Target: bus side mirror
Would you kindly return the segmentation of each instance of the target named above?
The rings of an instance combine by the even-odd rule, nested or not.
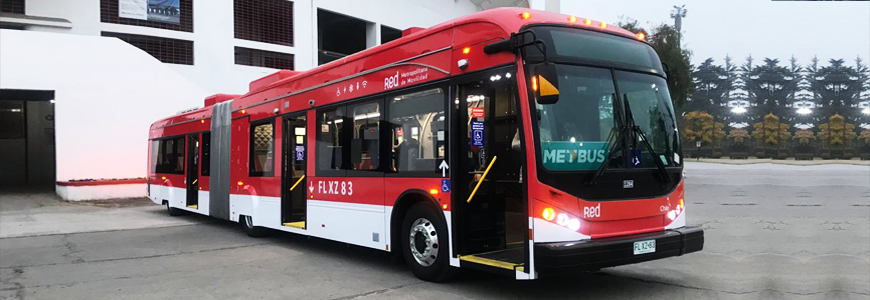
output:
[[[551,63],[543,63],[535,67],[531,81],[532,89],[537,103],[544,105],[557,103],[559,99],[558,78],[557,76],[556,65]]]

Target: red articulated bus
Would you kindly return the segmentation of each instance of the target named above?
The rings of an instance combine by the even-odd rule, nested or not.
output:
[[[607,23],[547,12],[516,9],[495,9],[476,13],[426,29],[408,28],[401,38],[304,72],[281,71],[252,82],[246,95],[217,95],[205,98],[205,107],[160,120],[150,127],[148,196],[157,204],[166,205],[171,215],[191,212],[241,223],[250,236],[261,236],[274,229],[388,251],[403,257],[416,277],[433,281],[447,280],[458,268],[473,268],[502,273],[517,279],[536,279],[540,273],[585,271],[682,255],[703,249],[703,229],[686,226],[682,152],[664,67],[644,38]]]

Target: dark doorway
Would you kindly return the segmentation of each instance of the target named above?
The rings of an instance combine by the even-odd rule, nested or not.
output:
[[[306,209],[307,205],[306,192],[307,186],[305,177],[308,148],[306,144],[306,119],[305,115],[297,115],[299,116],[287,117],[284,119],[282,152],[283,170],[282,169],[283,188],[281,205],[282,209],[281,215],[282,221],[282,225],[292,227],[306,229]]]
[[[1,89],[0,94],[0,167],[0,186],[54,186],[56,176],[55,161],[54,108],[54,91],[17,90]]]
[[[200,147],[199,142],[199,133],[189,134],[187,141],[187,156],[186,160],[188,165],[186,179],[187,185],[186,206],[189,208],[198,209],[199,179],[200,172],[199,165],[199,151]]]

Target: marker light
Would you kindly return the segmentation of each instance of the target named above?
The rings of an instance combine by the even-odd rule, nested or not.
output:
[[[575,16],[570,16],[568,20],[569,22],[574,23],[578,20],[577,19]]]
[[[238,181],[237,184],[239,186],[241,186],[245,184],[241,181]]]
[[[586,19],[584,23],[584,24],[588,26],[591,25],[592,25],[593,21],[590,19]]]
[[[532,86],[533,91],[537,91],[538,90],[537,77],[538,76],[534,76],[531,78]]]
[[[166,180],[166,177],[165,176],[160,178],[163,180]]]
[[[466,48],[463,48],[462,52],[463,54],[467,54],[470,53],[470,48],[468,47],[464,47]]]
[[[432,195],[436,195],[440,192],[436,189],[430,189],[429,192]]]
[[[204,125],[205,120],[203,119],[202,118],[201,123],[203,123]]]
[[[607,27],[607,23],[603,22],[601,22],[600,26],[602,27],[600,28],[605,28]]]
[[[680,200],[680,207],[683,207],[684,209],[684,202],[682,198]]]
[[[637,35],[637,38],[640,40],[645,40],[646,36],[643,32],[639,32]]]
[[[521,15],[522,19],[529,19],[531,16],[529,12],[523,12]]]
[[[562,213],[559,213],[556,219],[558,225],[562,226],[566,226],[569,220],[569,218],[566,214]]]
[[[448,206],[447,204],[442,204],[442,209],[446,210]]]
[[[577,219],[573,219],[573,218],[569,220],[567,226],[568,228],[574,231],[576,231],[580,229],[580,221]]]
[[[245,114],[246,112],[245,108],[244,110],[243,108],[241,111],[241,114]]]
[[[555,213],[553,209],[551,208],[545,208],[542,213],[543,220],[544,219],[548,221],[552,221],[555,217]]]

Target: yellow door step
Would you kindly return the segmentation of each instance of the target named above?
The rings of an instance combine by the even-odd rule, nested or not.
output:
[[[300,222],[295,222],[285,223],[281,224],[284,226],[297,228],[304,229],[305,227],[305,221],[298,221]]]
[[[465,256],[459,256],[460,260],[500,268],[510,270],[514,270],[514,267],[517,266],[516,270],[520,271],[524,271],[524,267],[521,265],[518,266],[513,263],[496,260],[485,258],[480,257],[472,255],[467,255]]]
[[[194,204],[195,205],[187,205],[188,208],[198,209],[198,205]]]

